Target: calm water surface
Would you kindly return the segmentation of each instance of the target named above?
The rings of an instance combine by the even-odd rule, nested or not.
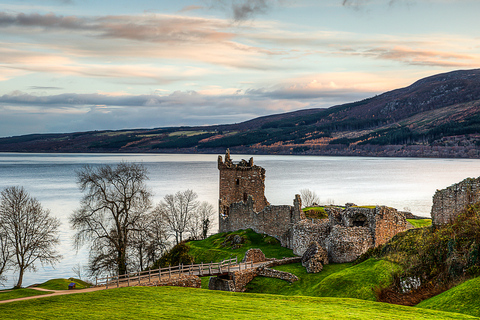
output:
[[[429,216],[432,197],[436,189],[442,189],[465,178],[480,176],[480,160],[460,159],[370,158],[346,157],[295,156],[254,156],[255,164],[266,168],[266,196],[271,204],[292,204],[294,196],[302,188],[312,189],[321,197],[321,203],[330,202],[337,204],[352,202],[361,205],[387,205],[402,210],[406,208],[418,215]],[[208,201],[216,207],[218,199],[218,182],[217,155],[127,154],[28,154],[0,153],[0,188],[16,185],[24,186],[29,193],[36,198],[62,222],[60,238],[61,242],[59,250],[63,256],[62,261],[53,268],[49,266],[39,266],[37,273],[27,272],[24,281],[24,285],[42,282],[48,279],[73,276],[72,267],[78,263],[83,265],[87,263],[88,249],[84,248],[78,252],[73,249],[71,237],[72,233],[68,224],[68,218],[74,209],[78,207],[81,194],[76,184],[76,171],[87,165],[117,164],[121,160],[142,163],[148,168],[150,180],[148,184],[154,194],[154,203],[160,201],[166,194],[187,189],[192,189],[197,192],[201,201]],[[248,159],[250,155],[231,155],[234,161]],[[7,287],[14,284],[15,274],[9,273]]]

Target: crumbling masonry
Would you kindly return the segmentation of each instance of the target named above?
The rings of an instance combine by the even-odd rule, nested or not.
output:
[[[480,178],[467,178],[465,180],[441,190],[437,190],[433,197],[433,203],[431,212],[432,222],[433,225],[437,226],[452,222],[468,205],[473,204],[480,201]]]
[[[349,262],[354,260],[370,248],[385,243],[396,234],[407,229],[407,224],[404,214],[395,209],[383,206],[369,207],[362,207],[352,206],[344,208],[332,207],[326,209],[330,219],[314,220],[306,219],[301,207],[300,195],[296,195],[292,206],[286,205],[275,206],[269,204],[264,194],[265,169],[253,164],[253,157],[248,162],[243,160],[238,163],[232,163],[228,149],[224,161],[220,155],[218,159],[218,168],[220,172],[219,217],[219,233],[251,228],[256,232],[270,235],[278,239],[283,246],[293,249],[294,254],[302,255],[312,241],[317,241],[328,253],[329,261],[334,263]]]

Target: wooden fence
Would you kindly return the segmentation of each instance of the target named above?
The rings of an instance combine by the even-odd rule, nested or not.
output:
[[[236,256],[235,258],[229,259],[217,263],[182,265],[138,272],[121,275],[109,276],[102,278],[96,278],[95,285],[98,286],[114,287],[138,285],[156,280],[160,281],[183,275],[212,276],[227,273],[233,271],[238,271],[253,268],[253,262],[238,263]]]

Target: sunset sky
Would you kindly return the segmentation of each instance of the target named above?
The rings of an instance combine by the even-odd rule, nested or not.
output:
[[[362,99],[393,89],[406,86],[423,77],[447,71],[480,68],[480,0],[427,0],[421,1],[399,0],[235,0],[117,1],[67,0],[13,0],[0,2],[0,137],[36,133],[212,124],[241,122],[259,116],[316,107],[326,107]]]

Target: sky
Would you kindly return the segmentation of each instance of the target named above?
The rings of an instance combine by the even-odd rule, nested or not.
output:
[[[460,69],[480,68],[480,1],[476,0],[226,0],[139,0],[135,1],[51,0],[0,0],[0,137],[39,133],[55,133],[100,130],[236,123],[261,116],[311,108],[322,108],[363,99],[394,89],[407,86],[423,77]]]

